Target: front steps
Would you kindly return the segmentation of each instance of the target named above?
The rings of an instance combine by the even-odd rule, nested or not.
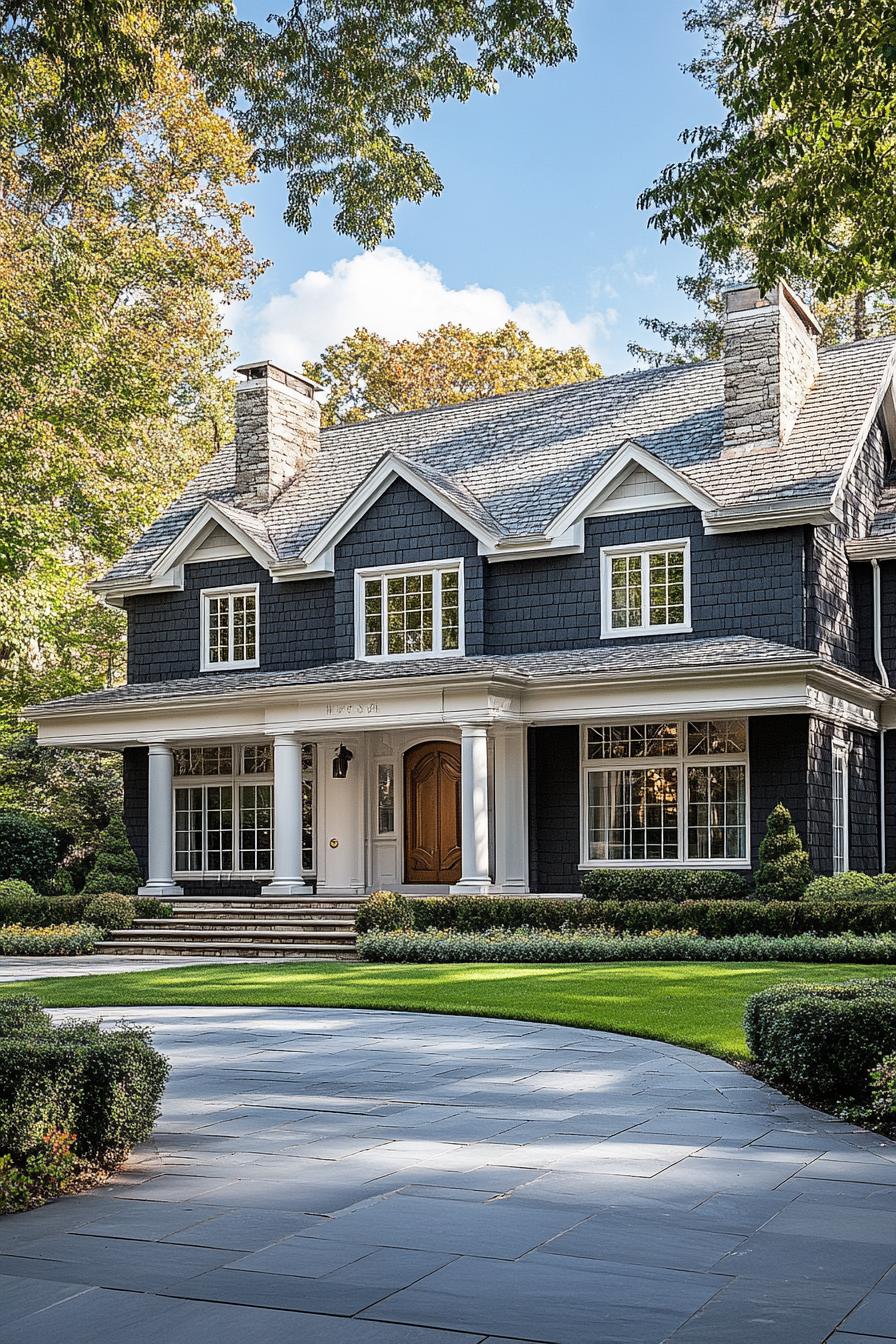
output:
[[[109,931],[96,950],[103,954],[137,956],[281,957],[336,960],[355,960],[355,916],[361,897],[313,897],[258,900],[208,899],[176,902],[172,919],[136,918],[133,928]]]

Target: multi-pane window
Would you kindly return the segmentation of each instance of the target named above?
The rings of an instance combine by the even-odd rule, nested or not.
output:
[[[459,562],[451,562],[443,567],[429,566],[418,569],[400,567],[375,573],[358,571],[357,600],[359,604],[357,655],[364,658],[409,657],[462,652],[462,582]]]
[[[376,799],[377,813],[377,834],[382,835],[391,835],[395,829],[394,765],[390,763],[380,763],[377,767],[377,795]]]
[[[648,633],[687,628],[690,617],[690,604],[687,541],[622,549],[608,548],[601,552],[602,586],[602,632],[604,636]]]
[[[846,743],[835,742],[833,746],[833,829],[832,833],[833,869],[835,873],[847,871],[849,866],[849,814],[848,763],[849,749]]]
[[[641,722],[604,725],[587,729],[584,738],[584,863],[613,863],[744,862],[748,857],[747,776],[747,732],[744,718],[709,720]]]
[[[225,667],[258,666],[258,588],[254,585],[246,588],[230,590],[213,590],[202,593],[203,611],[203,652],[202,665],[206,671]]]
[[[274,798],[273,753],[271,743],[238,746],[191,747],[174,749],[174,817],[175,869],[180,874],[224,876],[234,873],[268,874],[273,869],[273,806]],[[314,871],[314,746],[302,744],[302,871]]]

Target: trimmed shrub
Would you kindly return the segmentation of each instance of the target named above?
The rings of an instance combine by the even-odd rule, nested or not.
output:
[[[835,900],[896,901],[896,874],[877,874],[873,875],[852,871],[848,871],[828,877],[818,877],[808,884],[803,898],[808,901]]]
[[[812,879],[809,857],[796,830],[790,812],[782,803],[778,803],[768,817],[765,836],[759,847],[759,866],[754,875],[754,887],[759,898],[770,900],[799,900]]]
[[[863,936],[848,934],[820,937],[810,934],[779,938],[754,935],[709,939],[688,930],[675,931],[655,930],[642,935],[617,934],[605,929],[564,932],[498,929],[479,933],[462,933],[432,929],[424,931],[378,931],[359,935],[357,947],[362,959],[373,962],[428,963],[485,962],[532,963],[592,963],[616,961],[791,961],[817,963],[840,962],[887,964],[896,957],[896,935]]]
[[[75,1135],[74,1152],[78,1157],[108,1163],[121,1158],[134,1143],[150,1137],[169,1069],[167,1060],[153,1048],[148,1030],[130,1027],[104,1033],[97,1022],[56,1027],[49,1035],[20,1033],[4,1038],[0,1050],[0,1152],[10,1154],[14,1160],[26,1158],[48,1131],[62,1129]]]
[[[93,866],[85,882],[83,890],[88,894],[99,894],[114,892],[130,895],[136,894],[141,878],[138,861],[128,839],[123,820],[117,816],[112,818],[103,833]]]
[[[20,879],[40,891],[47,890],[57,866],[58,858],[58,841],[55,831],[41,819],[13,811],[0,811],[0,879]]]
[[[52,1029],[52,1018],[35,995],[17,994],[0,999],[0,1038],[15,1034],[25,1034],[44,1033]]]
[[[113,892],[107,892],[92,897],[85,906],[84,913],[85,922],[103,930],[132,928],[136,915],[135,903],[127,897]]]
[[[20,924],[30,928],[62,923],[75,923],[81,921],[89,897],[81,895],[73,897],[59,897],[33,896],[28,898],[0,896],[0,924]]]
[[[647,868],[618,869],[596,869],[586,872],[581,879],[584,895],[597,900],[679,901],[697,899],[738,899],[748,895],[748,880],[743,874],[729,871]]]
[[[132,902],[137,918],[164,919],[173,917],[175,907],[169,902],[165,902],[153,897],[137,897]]]
[[[389,891],[381,890],[372,893],[360,904],[356,918],[356,928],[360,933],[375,928],[392,930],[414,927],[414,903],[410,897]]]
[[[13,924],[0,926],[0,955],[15,956],[84,955],[93,952],[104,931],[89,924],[66,924],[44,927],[29,927]]]
[[[30,884],[20,879],[8,878],[0,882],[0,902],[7,899],[27,902],[37,900],[37,894]]]
[[[822,1106],[870,1099],[871,1072],[887,1054],[896,1051],[896,978],[875,981],[856,980],[827,985],[796,983],[772,987],[751,997],[745,1010],[744,1027],[747,1042],[765,1079]]]
[[[61,896],[70,896],[75,894],[75,884],[73,876],[68,868],[60,866],[56,871],[51,881],[49,890],[51,894]]]
[[[870,1082],[871,1110],[876,1119],[889,1122],[896,1122],[896,1053],[885,1057],[876,1068],[872,1069]]]

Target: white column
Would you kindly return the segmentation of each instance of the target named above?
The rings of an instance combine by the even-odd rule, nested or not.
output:
[[[262,888],[261,894],[267,896],[289,896],[307,893],[309,889],[302,876],[301,855],[302,825],[302,756],[301,743],[292,735],[276,735],[274,739],[274,875],[272,881]]]
[[[495,755],[494,766],[495,861],[495,885],[500,892],[524,893],[529,890],[528,867],[527,728],[523,725],[510,725],[494,728]]]
[[[460,882],[451,888],[452,892],[485,894],[492,890],[491,872],[489,800],[488,761],[488,732],[484,725],[466,725],[462,726],[461,749],[461,826],[462,870]]]
[[[148,872],[146,885],[139,889],[139,895],[166,897],[183,894],[183,889],[173,881],[173,753],[166,744],[150,744],[148,751]]]

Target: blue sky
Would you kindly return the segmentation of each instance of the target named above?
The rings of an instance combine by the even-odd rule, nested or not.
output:
[[[684,30],[681,8],[668,0],[579,0],[573,16],[579,61],[539,73],[533,80],[504,79],[498,96],[438,107],[429,123],[411,128],[407,136],[426,150],[445,184],[442,196],[398,209],[396,235],[386,248],[370,255],[333,230],[328,206],[319,208],[309,235],[300,235],[283,223],[284,184],[277,174],[261,180],[250,194],[257,213],[248,230],[258,253],[272,261],[247,304],[229,315],[240,358],[270,357],[293,364],[362,323],[395,339],[447,319],[486,329],[512,316],[546,344],[584,343],[610,374],[633,366],[625,344],[638,336],[641,315],[685,316],[691,307],[676,291],[675,276],[692,268],[694,257],[678,245],[662,245],[635,204],[639,192],[680,150],[677,138],[682,128],[715,119],[718,109],[710,95],[679,69],[696,48],[695,38]]]

